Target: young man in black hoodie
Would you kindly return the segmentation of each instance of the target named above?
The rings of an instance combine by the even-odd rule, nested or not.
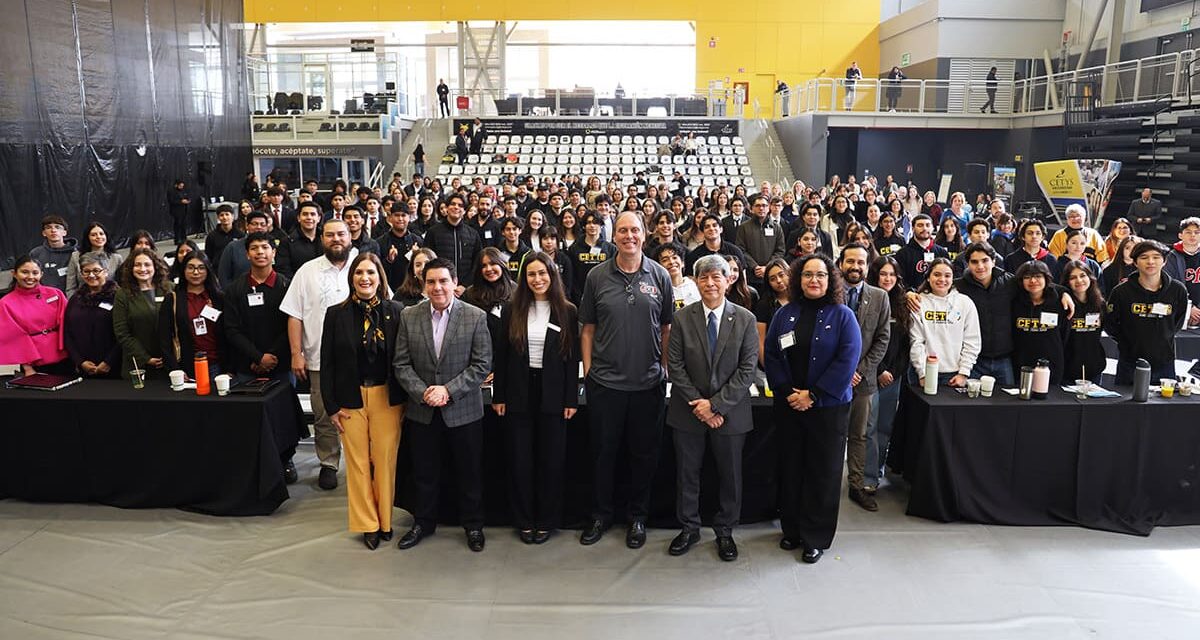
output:
[[[949,259],[949,254],[945,249],[934,242],[933,231],[934,224],[931,217],[925,214],[918,214],[912,218],[912,239],[894,255],[901,267],[901,274],[907,287],[914,290],[926,280],[931,265],[934,259],[939,257]]]
[[[1179,223],[1179,242],[1175,243],[1166,263],[1166,272],[1172,278],[1182,283],[1189,293],[1190,305],[1187,324],[1188,328],[1200,326],[1200,217],[1188,217]]]
[[[1142,358],[1150,363],[1152,379],[1175,377],[1175,350],[1174,337],[1188,317],[1190,305],[1187,292],[1183,285],[1166,274],[1163,268],[1170,250],[1157,241],[1145,240],[1137,244],[1131,253],[1138,274],[1113,288],[1109,297],[1103,323],[1104,330],[1118,343],[1117,385],[1132,384],[1136,359]]]
[[[56,215],[49,215],[42,218],[41,225],[44,242],[30,251],[30,256],[38,265],[42,272],[41,285],[53,287],[65,293],[68,298],[75,292],[67,288],[68,267],[72,254],[76,251],[78,243],[74,238],[66,237],[68,227],[64,219]]]

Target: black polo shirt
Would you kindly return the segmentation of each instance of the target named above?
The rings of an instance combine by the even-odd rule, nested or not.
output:
[[[580,323],[595,325],[589,376],[596,382],[615,390],[634,391],[650,389],[663,381],[661,329],[671,324],[674,310],[673,290],[668,272],[652,260],[643,256],[640,270],[629,275],[618,269],[615,259],[605,261],[591,269],[587,276],[579,310]]]

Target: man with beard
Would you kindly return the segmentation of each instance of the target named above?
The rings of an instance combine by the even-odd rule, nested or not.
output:
[[[871,463],[878,467],[878,456],[874,431],[869,431],[871,408],[878,386],[876,371],[886,352],[890,337],[890,305],[887,293],[880,288],[867,284],[865,280],[870,254],[866,245],[854,242],[842,249],[839,265],[846,287],[846,305],[854,312],[861,330],[862,350],[851,382],[853,389],[847,444],[847,457],[849,493],[850,499],[868,511],[878,511],[873,489],[864,486],[864,471]]]
[[[907,244],[898,251],[895,256],[900,265],[905,285],[914,290],[927,278],[930,267],[935,258],[940,257],[949,259],[948,252],[934,242],[933,233],[933,222],[931,217],[925,214],[919,214],[912,219],[912,237]]]
[[[467,220],[467,224],[475,230],[480,239],[481,247],[498,247],[501,241],[501,228],[499,223],[492,214],[492,201],[490,195],[480,195],[475,211],[475,216]]]
[[[337,430],[325,409],[320,390],[320,356],[322,335],[326,310],[331,306],[346,300],[349,295],[348,268],[358,251],[351,246],[350,231],[343,220],[328,220],[322,228],[323,255],[306,263],[297,270],[279,308],[289,317],[287,330],[291,356],[291,370],[298,378],[310,380],[310,396],[314,422],[315,448],[321,467],[317,485],[324,490],[336,489],[341,449]]]

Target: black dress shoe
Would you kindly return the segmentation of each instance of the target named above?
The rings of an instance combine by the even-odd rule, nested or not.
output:
[[[378,548],[380,541],[380,537],[378,532],[368,532],[363,534],[363,540],[364,544],[368,549],[373,550]]]
[[[393,537],[393,533],[390,529],[389,531],[379,531],[379,537],[380,541],[385,542],[390,542]]]
[[[738,557],[738,551],[737,546],[732,536],[718,536],[716,540],[719,558],[724,561],[735,561]]]
[[[318,487],[323,490],[329,491],[337,488],[338,484],[337,475],[337,470],[331,467],[322,466],[319,473],[318,480]]]
[[[421,525],[413,525],[413,527],[401,537],[397,545],[399,549],[405,550],[416,546],[422,539],[428,535]]]
[[[671,541],[668,551],[671,556],[680,556],[686,554],[694,544],[700,540],[700,535],[698,531],[684,529]]]
[[[802,557],[803,562],[810,564],[814,564],[818,562],[823,555],[824,551],[820,549],[805,548]]]
[[[628,527],[626,538],[626,544],[629,549],[638,549],[644,546],[646,539],[646,532],[644,522],[635,520]]]
[[[872,512],[878,511],[878,505],[874,496],[861,489],[850,488],[848,493],[850,500],[854,502],[866,510]]]
[[[546,543],[552,536],[553,531],[545,530],[537,530],[534,534],[533,539],[533,543],[538,545]]]
[[[481,552],[485,546],[485,537],[483,531],[479,529],[466,530],[467,545],[469,549],[474,552]]]
[[[602,520],[593,520],[587,528],[582,533],[580,537],[580,544],[585,546],[597,543],[603,535],[606,527]]]
[[[284,475],[285,483],[289,485],[296,483],[299,478],[298,473],[293,462],[289,459],[284,466]]]
[[[779,546],[782,550],[791,551],[801,548],[804,544],[800,541],[784,537],[779,541]]]
[[[525,544],[529,545],[534,543],[535,532],[532,530],[520,530],[518,533],[520,540]]]

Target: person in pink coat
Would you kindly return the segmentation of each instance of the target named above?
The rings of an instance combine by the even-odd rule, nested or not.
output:
[[[25,376],[40,371],[59,373],[67,359],[62,328],[67,299],[63,292],[55,288],[41,285],[42,271],[37,263],[27,255],[18,258],[13,273],[13,284],[8,293],[0,297],[0,364],[20,365]]]

